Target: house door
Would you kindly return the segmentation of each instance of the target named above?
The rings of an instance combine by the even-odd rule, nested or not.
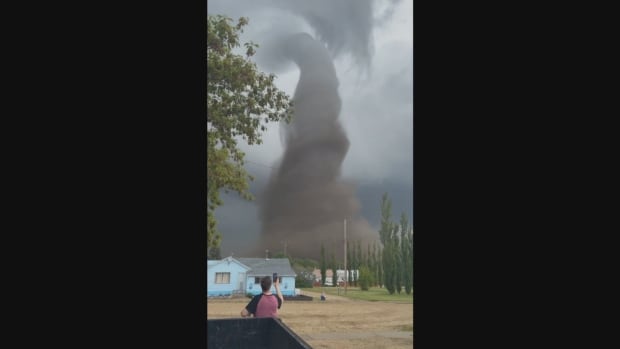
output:
[[[239,283],[239,290],[244,293],[245,293],[245,286],[244,288],[245,282],[245,273],[239,273],[239,279],[238,277]]]

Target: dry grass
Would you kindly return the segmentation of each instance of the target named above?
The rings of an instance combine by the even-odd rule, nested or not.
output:
[[[316,298],[312,301],[293,301],[285,302],[279,312],[279,316],[285,324],[314,348],[340,348],[344,349],[387,348],[411,348],[413,344],[413,304],[399,304],[383,302],[373,302],[349,299],[331,295],[326,302],[320,302],[318,293],[304,292],[305,294]],[[240,317],[239,313],[249,301],[246,297],[241,299],[213,300],[208,301],[207,315],[209,319],[234,318]]]

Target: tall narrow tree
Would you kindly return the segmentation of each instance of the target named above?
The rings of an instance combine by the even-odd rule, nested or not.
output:
[[[351,245],[352,250],[351,254],[352,262],[352,278],[353,286],[356,287],[358,286],[358,277],[357,273],[359,268],[359,262],[358,257],[356,251],[356,243],[352,241],[352,247]]]
[[[325,249],[323,243],[321,245],[321,253],[320,251],[321,257],[320,263],[321,281],[321,285],[324,286],[325,286],[326,278],[326,273],[327,267],[325,257]]]
[[[348,240],[346,243],[347,254],[347,258],[348,262],[347,265],[347,269],[345,277],[346,280],[348,285],[352,285],[353,280],[351,271],[349,270],[352,270],[352,256],[351,251]]]
[[[405,285],[407,294],[410,294],[413,288],[414,265],[414,254],[413,247],[414,249],[413,229],[411,229],[408,235],[408,246],[409,250],[408,269],[408,274],[410,277],[408,284]]]
[[[363,264],[363,260],[361,250],[361,242],[362,241],[358,240],[356,246],[356,257],[357,265],[356,272],[356,276],[358,287],[359,285],[359,270],[360,268]]]
[[[381,283],[381,276],[379,272],[379,271],[381,264],[381,259],[379,255],[379,249],[377,246],[376,242],[373,242],[373,255],[374,269],[373,271],[375,276],[374,280],[375,284],[375,286],[380,287]]]
[[[404,282],[405,292],[410,295],[412,288],[412,282],[413,278],[411,249],[411,245],[410,234],[408,233],[404,235],[404,239],[403,243],[406,245],[404,250],[406,255],[404,258],[405,271],[404,276]]]
[[[390,238],[391,228],[391,202],[388,197],[387,193],[384,193],[382,198],[381,207],[381,226],[379,232],[380,240],[384,247],[385,247]]]
[[[370,243],[368,243],[367,246],[367,248],[365,256],[365,265],[370,268],[368,269],[371,270],[371,254]]]
[[[377,267],[378,275],[378,279],[379,287],[382,288],[385,286],[384,284],[384,280],[383,259],[383,250],[384,249],[379,246],[378,251]]]
[[[395,289],[395,267],[394,262],[395,258],[394,253],[394,242],[393,238],[395,225],[391,221],[391,202],[388,197],[387,192],[383,194],[381,206],[381,227],[379,233],[381,241],[383,244],[383,256],[382,260],[383,270],[383,281],[386,288],[390,294],[393,294]]]
[[[397,293],[400,294],[402,289],[402,285],[403,263],[401,249],[401,243],[400,239],[399,234],[400,227],[396,226],[398,227],[394,231],[393,239],[394,243],[393,257],[394,271],[394,288]]]
[[[410,241],[409,236],[411,229],[407,217],[403,211],[400,222],[401,230],[400,229],[401,236],[401,253],[402,277],[401,277],[403,285],[407,294],[410,294],[411,290],[412,282],[412,258],[410,244],[411,246],[411,239]]]
[[[374,286],[375,266],[374,268],[374,255],[371,248],[371,244],[369,243],[368,242],[367,253],[367,265],[369,272],[370,273],[372,277],[370,278],[371,286]]]
[[[384,278],[385,286],[389,293],[393,295],[396,289],[398,271],[396,270],[397,266],[396,264],[397,258],[397,249],[395,237],[396,233],[396,227],[394,224],[390,224],[390,230],[387,236],[386,241],[386,245],[383,252]]]
[[[338,285],[337,280],[337,264],[334,253],[332,253],[330,262],[332,271],[332,286],[336,286]]]

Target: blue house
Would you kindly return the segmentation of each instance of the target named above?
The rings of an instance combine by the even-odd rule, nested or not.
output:
[[[221,260],[208,260],[207,263],[207,296],[230,296],[234,294],[244,294],[246,275],[250,268],[232,257],[228,257]]]
[[[236,294],[248,294],[256,295],[262,292],[260,284],[260,279],[266,276],[272,276],[273,273],[278,273],[280,280],[280,290],[284,296],[295,296],[295,280],[296,274],[292,268],[287,258],[266,259],[260,258],[239,258],[227,257],[221,260],[208,260],[207,269],[207,296],[211,297],[216,296],[230,296]],[[275,289],[273,285],[271,290],[275,293]]]

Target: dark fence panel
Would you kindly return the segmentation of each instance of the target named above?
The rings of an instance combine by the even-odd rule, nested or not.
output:
[[[208,348],[216,348],[261,349],[280,348],[287,349],[312,349],[302,338],[298,336],[278,319],[272,318],[239,318],[237,319],[219,319],[207,320]]]

